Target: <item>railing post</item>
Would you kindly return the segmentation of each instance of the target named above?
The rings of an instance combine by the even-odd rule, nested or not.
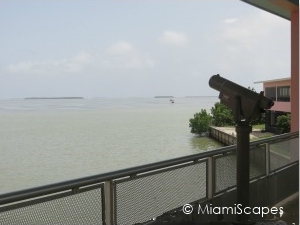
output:
[[[270,173],[270,145],[271,144],[267,143],[265,145],[266,163],[265,161],[266,165],[266,169],[265,167],[266,171],[266,176],[268,177]]]
[[[208,199],[212,199],[214,195],[214,174],[215,170],[214,167],[214,163],[213,156],[209,157],[208,156],[207,164],[208,162],[207,169],[207,187],[206,185],[207,191],[207,195]]]
[[[113,225],[114,223],[115,210],[114,209],[114,189],[113,182],[111,181],[105,181],[104,184],[104,192],[105,210],[104,208],[105,222],[104,220],[105,225]]]
[[[269,178],[270,170],[270,145],[271,144],[267,143],[265,145],[266,162],[265,163],[266,165],[265,166],[267,182],[267,190],[265,190],[268,195],[267,203],[269,206],[270,202],[271,195],[270,192],[270,176]]]

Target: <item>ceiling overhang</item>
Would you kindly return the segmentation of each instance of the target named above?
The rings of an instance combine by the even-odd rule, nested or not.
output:
[[[288,20],[291,20],[291,13],[294,11],[298,11],[299,9],[299,1],[297,0],[240,0],[261,9],[281,17]]]

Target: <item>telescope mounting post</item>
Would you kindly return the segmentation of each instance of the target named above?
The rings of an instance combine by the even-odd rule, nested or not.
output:
[[[249,198],[250,190],[249,186],[250,168],[250,152],[249,154],[250,149],[249,145],[250,139],[250,134],[252,131],[252,126],[249,125],[249,121],[245,120],[242,120],[241,111],[241,100],[240,96],[236,96],[236,103],[235,101],[236,106],[234,112],[234,119],[236,124],[237,144],[237,152],[236,150],[237,164],[236,168],[237,176],[236,180],[237,182],[237,204],[242,204],[243,214],[237,214],[236,217],[237,222],[234,224],[249,224],[249,215],[244,213],[244,208],[249,206]]]

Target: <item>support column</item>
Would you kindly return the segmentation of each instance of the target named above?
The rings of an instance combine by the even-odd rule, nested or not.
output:
[[[299,10],[292,12],[291,13],[291,132],[298,131],[299,131]]]
[[[249,198],[250,190],[249,186],[250,186],[249,182],[250,172],[250,159],[249,155],[250,147],[249,148],[250,135],[252,128],[248,122],[238,122],[236,126],[237,140],[237,196],[237,204],[241,204],[242,206],[241,208],[249,207]],[[247,224],[249,219],[249,215],[244,213],[236,215],[237,220],[237,224]]]

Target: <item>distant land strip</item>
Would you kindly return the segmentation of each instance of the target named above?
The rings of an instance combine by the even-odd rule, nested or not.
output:
[[[153,98],[174,98],[174,96],[156,96]]]
[[[85,99],[82,97],[30,97],[28,98],[24,98],[27,99]]]
[[[219,97],[217,96],[185,96],[185,98],[193,98],[206,97]]]

